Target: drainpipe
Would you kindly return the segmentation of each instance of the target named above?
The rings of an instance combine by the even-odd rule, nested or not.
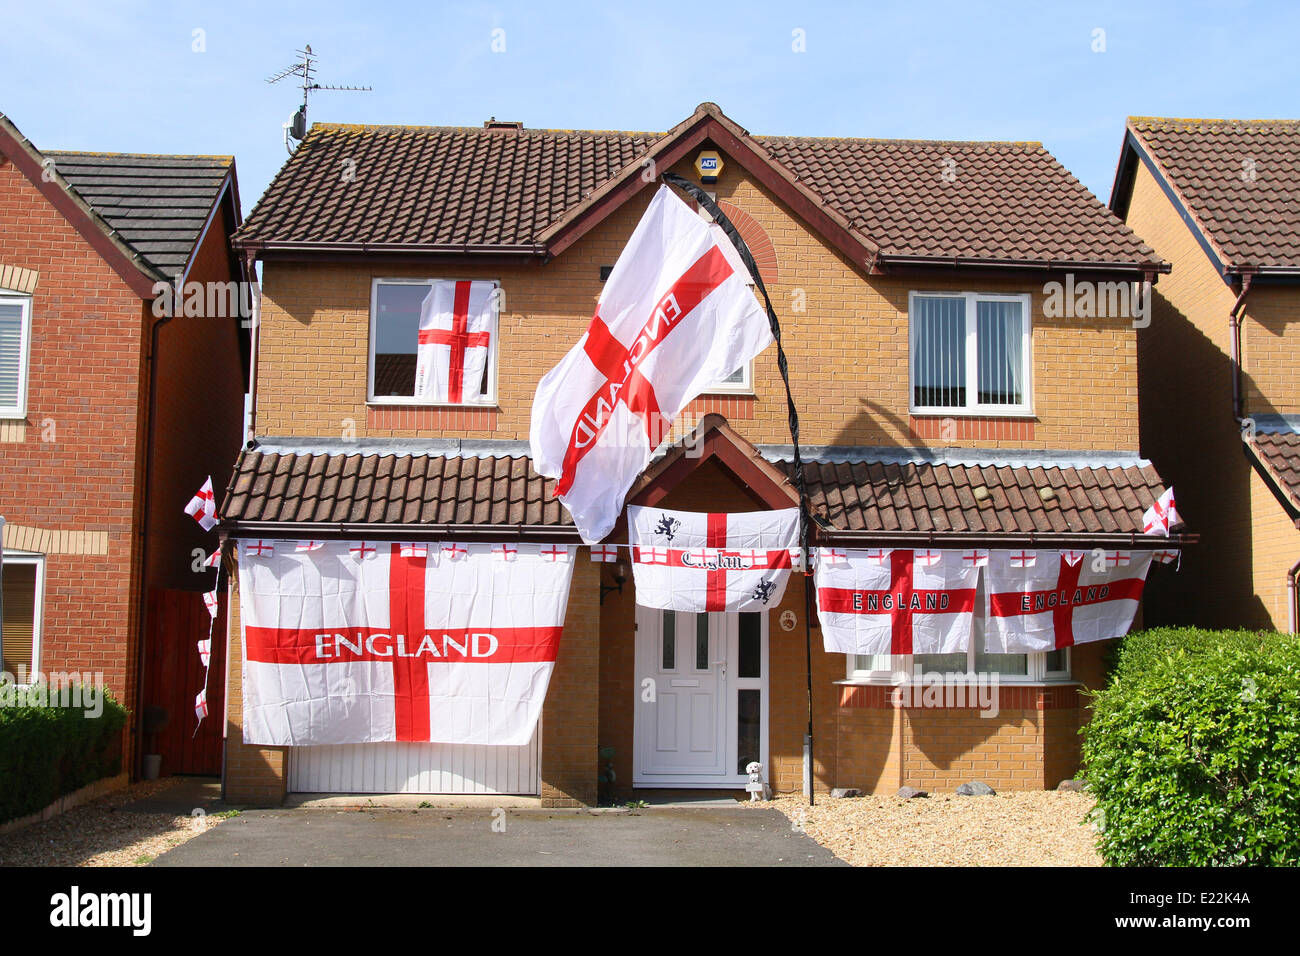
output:
[[[260,285],[257,281],[255,269],[255,253],[247,252],[245,259],[245,274],[253,293],[251,300],[252,313],[251,319],[250,363],[249,382],[249,407],[243,443],[245,445],[252,441],[256,433],[256,414],[258,351],[260,336],[260,300],[261,296]]]
[[[1243,419],[1241,384],[1241,315],[1252,284],[1253,270],[1242,269],[1242,288],[1229,313],[1230,351],[1232,370],[1232,407],[1234,420],[1239,426]]]
[[[1288,594],[1288,632],[1294,634],[1300,631],[1300,583],[1297,578],[1300,574],[1300,560],[1287,572],[1287,578],[1286,582]]]

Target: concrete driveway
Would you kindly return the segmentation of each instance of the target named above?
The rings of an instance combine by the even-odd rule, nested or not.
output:
[[[733,807],[675,807],[620,811],[509,809],[356,809],[300,808],[245,811],[154,860],[153,866],[828,866],[847,865],[792,826],[781,812]]]

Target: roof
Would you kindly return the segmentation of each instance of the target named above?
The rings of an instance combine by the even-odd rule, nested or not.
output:
[[[1246,267],[1281,268],[1300,267],[1300,120],[1182,119],[1132,116],[1128,121],[1126,150],[1138,146],[1156,166],[1155,171],[1172,192],[1171,198],[1188,212],[1224,267],[1236,272]],[[1132,185],[1117,181],[1117,192],[1127,193]],[[1122,208],[1112,196],[1112,208]],[[1118,201],[1127,204],[1127,194]]]
[[[908,141],[751,136],[708,102],[668,133],[314,124],[252,212],[236,240],[246,248],[322,246],[338,251],[513,252],[546,255],[568,247],[559,229],[590,206],[601,216],[644,186],[642,160],[653,157],[663,169],[681,158],[671,145],[709,141],[753,170],[799,213],[826,231],[838,230],[883,264],[894,258],[905,264],[1037,264],[1164,268],[1153,252],[1037,143]],[[340,189],[340,169],[354,168],[356,180]]]
[[[58,172],[103,218],[116,233],[158,270],[170,276],[183,271],[234,164],[231,156],[172,156],[117,153],[94,153],[45,150],[42,155],[53,161]]]
[[[1041,467],[860,461],[839,463],[806,463],[805,471],[811,508],[836,528],[852,532],[1087,535],[1106,534],[1143,534],[1143,513],[1163,493],[1163,483],[1154,467]],[[1041,489],[1051,489],[1051,498],[1044,499]]]
[[[1248,441],[1248,446],[1275,484],[1281,496],[1286,498],[1293,513],[1300,512],[1300,431],[1286,430],[1271,432],[1260,430]]]
[[[552,494],[554,482],[535,473],[527,457],[456,457],[439,455],[270,453],[247,449],[240,453],[220,513],[226,525],[296,525],[309,535],[315,526],[399,525],[509,527],[529,526],[574,531],[569,514]]]
[[[577,534],[567,511],[553,495],[554,482],[535,473],[526,455],[491,455],[487,445],[455,453],[355,454],[313,450],[242,451],[220,512],[227,531],[312,535],[445,531],[458,534],[545,533],[569,538]],[[1055,539],[1084,541],[1119,535],[1142,537],[1142,514],[1165,489],[1151,463],[1081,466],[1012,464],[964,465],[931,461],[861,460],[804,462],[810,505],[824,539],[878,534],[881,540],[936,535],[1005,540]],[[692,437],[675,444],[648,467],[629,492],[628,502],[655,505],[705,461],[717,459],[767,508],[797,505],[789,462],[768,460],[716,413],[702,418]]]

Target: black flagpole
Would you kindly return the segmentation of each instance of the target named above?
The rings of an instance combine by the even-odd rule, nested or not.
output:
[[[811,563],[808,546],[810,513],[799,443],[799,422],[789,380],[787,359],[783,349],[779,321],[751,252],[734,225],[705,191],[694,183],[674,173],[666,172],[662,174],[663,181],[686,192],[707,210],[731,241],[751,275],[764,300],[771,330],[777,349],[777,362],[786,393],[790,433],[792,438],[794,479],[799,499],[800,525],[800,547],[803,559],[805,602],[805,637],[807,716],[805,742],[808,764],[808,799],[810,807],[815,804],[815,769],[813,759],[813,696],[811,645],[811,620],[812,606],[810,584]]]

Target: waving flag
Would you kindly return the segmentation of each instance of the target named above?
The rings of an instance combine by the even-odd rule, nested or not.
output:
[[[782,599],[792,566],[791,548],[798,544],[798,508],[738,514],[678,512],[657,508],[628,506],[628,523],[637,603],[645,607],[701,613],[712,611],[761,611],[777,605]]]
[[[1181,519],[1178,514],[1175,502],[1172,486],[1164,492],[1151,507],[1147,509],[1143,516],[1144,534],[1160,534],[1168,537],[1170,533],[1170,528],[1180,523]]]
[[[410,543],[366,541],[363,548],[332,541],[313,551],[299,552],[284,543],[269,558],[242,560],[249,542],[242,542],[239,572],[243,630],[245,742],[270,746],[416,741],[468,744],[524,745],[532,736],[557,654],[573,568],[571,546],[561,561],[534,544],[518,544],[512,561],[495,559],[488,544],[458,545],[455,560],[439,547],[414,548]]]
[[[815,573],[819,617],[826,651],[854,654],[895,654],[955,653],[967,650],[973,619],[980,566],[964,559],[963,551],[848,550],[846,560],[818,562]]]
[[[184,507],[184,512],[193,517],[205,531],[211,530],[218,522],[213,486],[210,475],[201,488]]]
[[[1072,564],[1070,552],[1043,552],[1035,566],[1020,566],[1009,559],[1007,552],[993,552],[988,568],[989,616],[986,623],[985,644],[987,653],[1020,653],[1048,651],[1083,643],[1122,636],[1128,631],[1136,612],[1152,557],[1149,552],[1106,552],[1098,571],[1090,554]]]
[[[436,402],[462,403],[479,401],[483,396],[483,385],[497,308],[496,282],[482,280],[435,281],[422,303],[418,336],[414,397]]]
[[[529,444],[537,472],[558,479],[556,490],[586,542],[595,543],[607,535],[617,521],[625,495],[682,409],[709,385],[730,375],[774,341],[768,318],[749,287],[752,279],[730,241],[715,223],[706,223],[665,185],[654,196],[608,278],[587,333],[540,382],[533,404]]]

